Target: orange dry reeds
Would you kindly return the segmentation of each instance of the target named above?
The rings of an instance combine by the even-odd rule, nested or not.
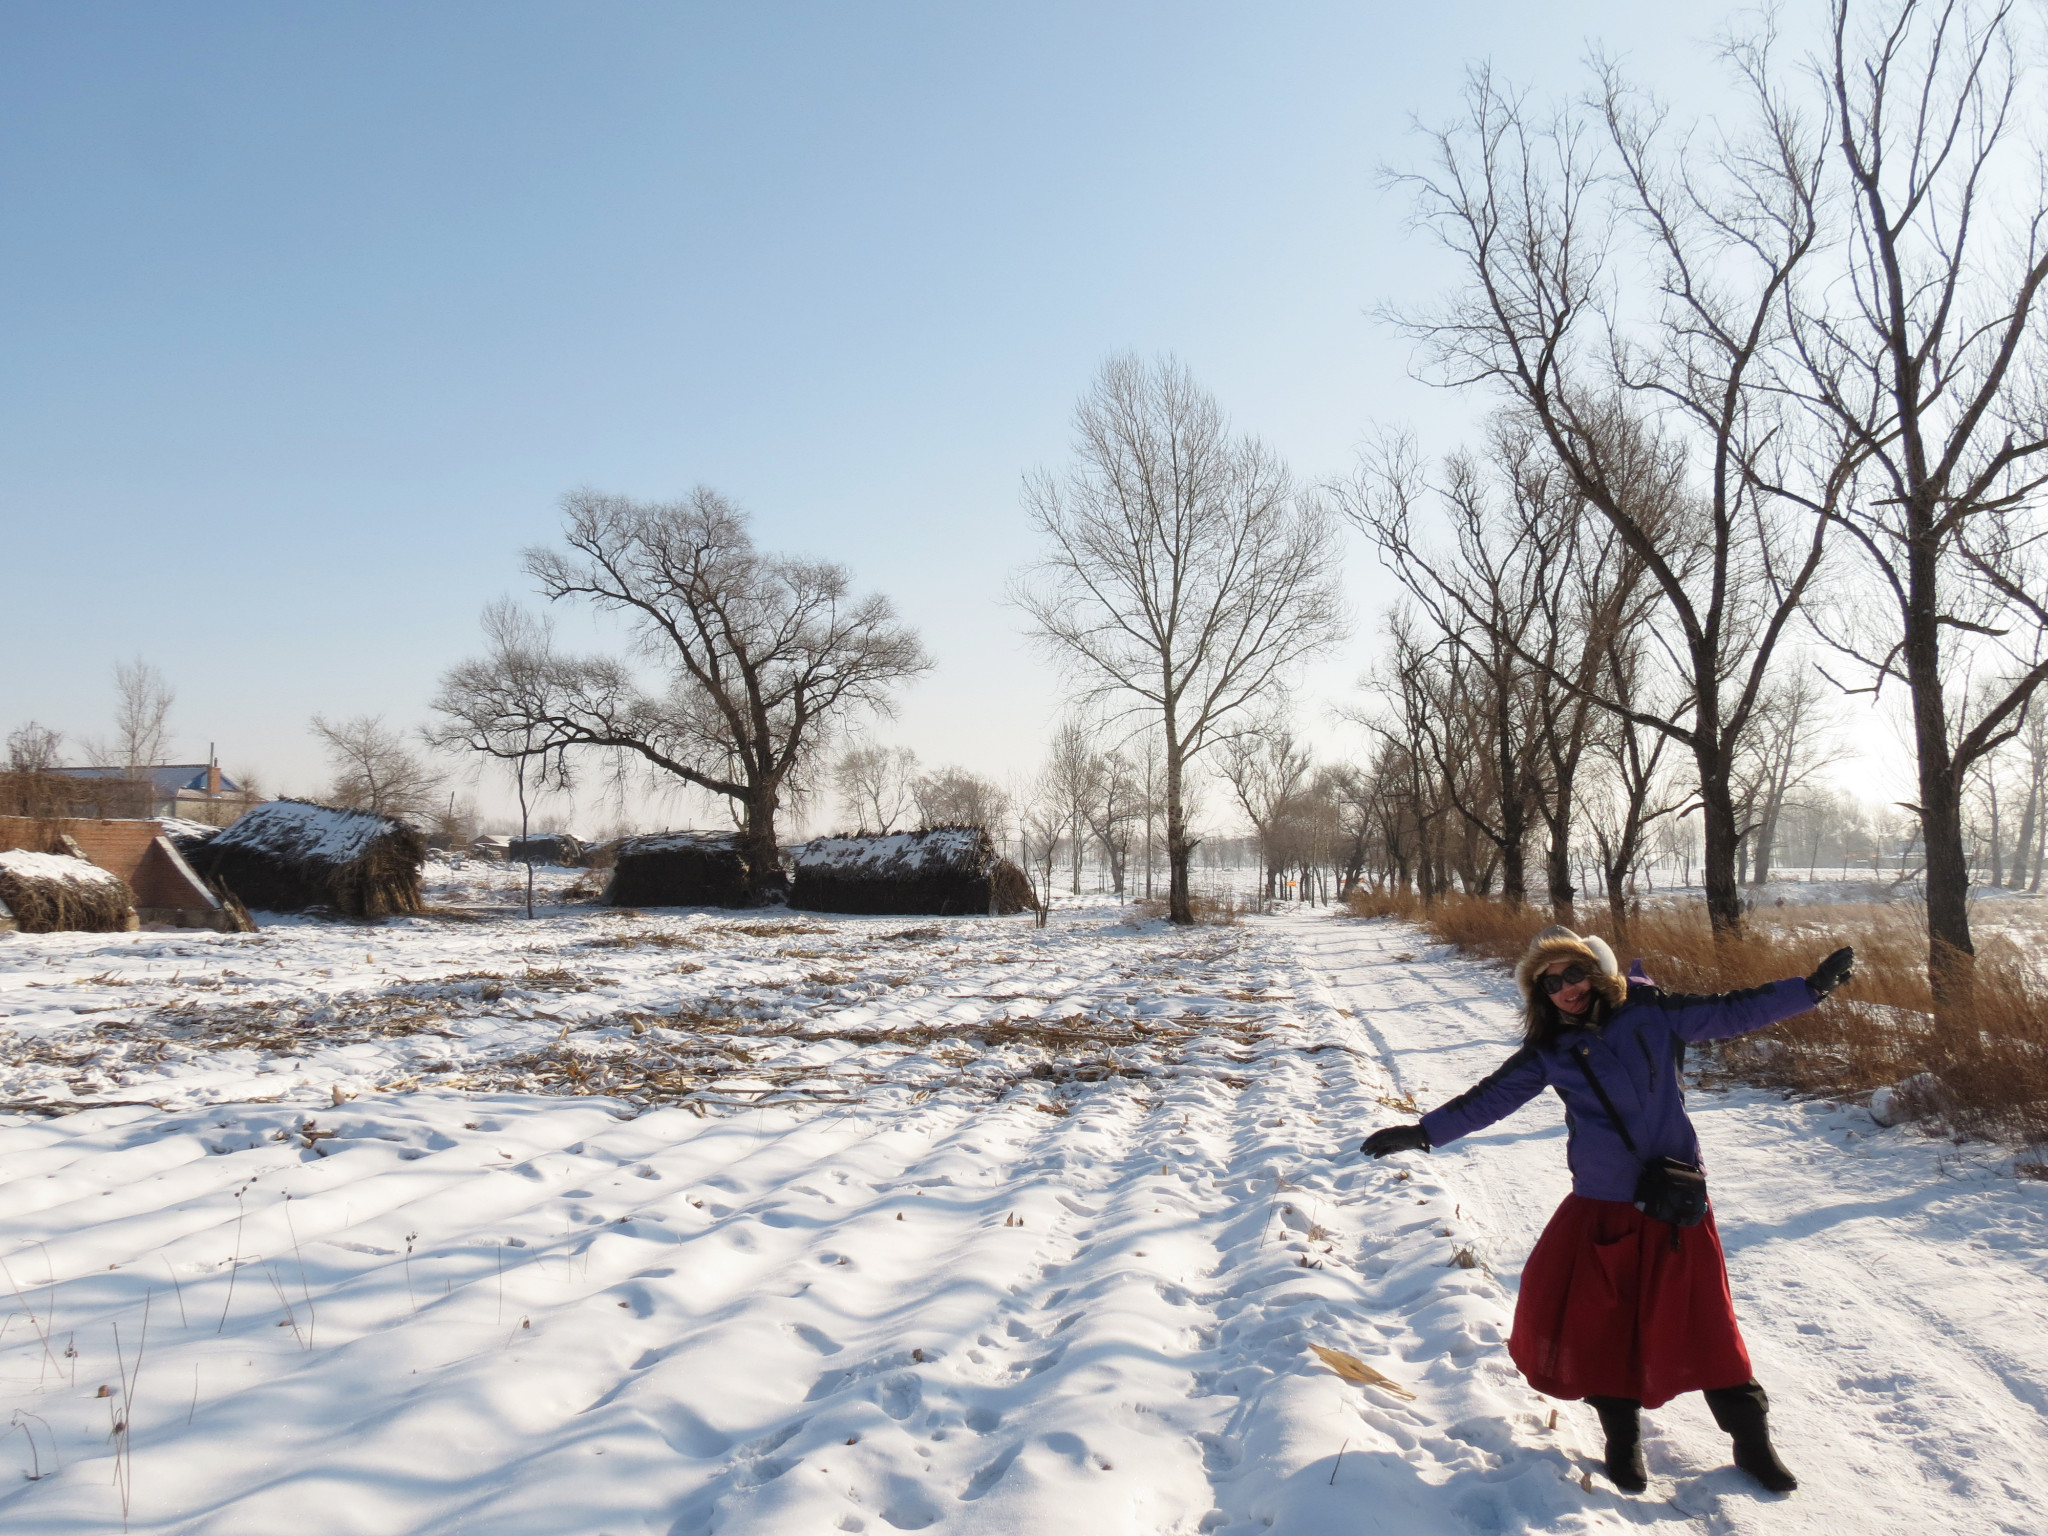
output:
[[[1809,973],[1824,955],[1846,943],[1858,951],[1855,981],[1824,1005],[1749,1039],[1728,1042],[1694,1057],[1704,1073],[1819,1096],[1859,1096],[1917,1073],[1930,1071],[1941,1081],[1943,1117],[1952,1130],[2013,1143],[2048,1141],[2048,987],[2012,941],[1997,937],[1983,944],[1969,1001],[1936,1009],[1926,978],[1926,939],[1919,913],[1911,905],[1821,904],[1764,909],[1751,914],[1742,936],[1716,943],[1699,902],[1647,904],[1618,929],[1603,907],[1581,911],[1571,926],[1609,939],[1624,967],[1635,958],[1666,991],[1707,992],[1730,990]],[[1397,893],[1364,893],[1350,899],[1355,915],[1405,917],[1461,952],[1511,963],[1554,917],[1543,909],[1457,895],[1429,904]]]

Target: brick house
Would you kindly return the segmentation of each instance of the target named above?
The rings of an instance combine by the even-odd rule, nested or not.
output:
[[[210,763],[162,765],[131,770],[111,767],[68,767],[49,770],[57,776],[80,781],[75,799],[65,810],[72,816],[160,819],[175,817],[220,826],[228,825],[261,800],[221,772],[217,760]]]

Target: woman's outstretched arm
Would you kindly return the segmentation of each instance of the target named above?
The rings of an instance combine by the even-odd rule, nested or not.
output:
[[[1534,1047],[1523,1046],[1483,1080],[1424,1116],[1420,1124],[1432,1147],[1440,1147],[1504,1118],[1539,1093],[1549,1081],[1545,1063]]]
[[[1631,988],[1631,1003],[1642,1002],[1664,1011],[1675,1033],[1690,1041],[1725,1038],[1751,1033],[1812,1008],[1853,977],[1854,951],[1845,946],[1826,957],[1809,977],[1787,979],[1757,987],[1710,995],[1669,994],[1649,988]]]

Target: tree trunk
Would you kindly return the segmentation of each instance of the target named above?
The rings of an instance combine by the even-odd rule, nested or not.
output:
[[[2016,839],[2008,888],[2016,890],[2021,889],[2025,883],[2033,841],[2041,788],[2039,778],[2030,782],[2019,833]]]
[[[768,894],[779,886],[780,862],[774,821],[780,798],[773,788],[753,786],[742,801],[743,823],[737,841],[738,849],[747,867],[748,903],[752,906],[766,905]]]
[[[1775,792],[1767,802],[1764,813],[1754,835],[1756,840],[1752,850],[1752,886],[1761,886],[1769,881],[1777,827],[1782,811],[1782,797]]]
[[[1989,859],[1989,883],[1994,887],[2003,887],[2003,855],[1999,809],[1996,780],[1987,775],[1990,818],[1990,831],[1988,847]]]
[[[1560,807],[1564,812],[1550,826],[1550,836],[1546,856],[1546,874],[1549,901],[1555,917],[1568,924],[1573,918],[1576,889],[1571,873],[1569,840],[1570,824],[1567,791],[1560,791]]]
[[[1193,846],[1189,839],[1183,788],[1184,768],[1182,746],[1175,737],[1171,717],[1166,720],[1165,772],[1166,780],[1166,836],[1169,867],[1169,922],[1178,925],[1191,925],[1193,921],[1189,874]]]
[[[1737,862],[1740,843],[1726,755],[1710,748],[1696,753],[1703,824],[1703,881],[1710,925],[1717,941],[1738,937],[1742,929],[1742,912]]]
[[[1929,950],[1929,979],[1938,1003],[1961,1002],[1969,992],[1975,952],[1968,917],[1969,870],[1963,839],[1960,784],[1953,772],[1923,761],[1920,782]]]
[[[1908,508],[1914,535],[1908,554],[1908,600],[1901,648],[1912,702],[1925,862],[1930,984],[1938,1003],[1959,1001],[1968,991],[1974,956],[1968,913],[1969,868],[1964,851],[1961,806],[1962,781],[1949,746],[1944,681],[1940,674],[1936,552],[1927,508]]]

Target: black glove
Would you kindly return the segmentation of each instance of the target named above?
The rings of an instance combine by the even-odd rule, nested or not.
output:
[[[1826,957],[1806,980],[1816,1002],[1824,1000],[1836,989],[1854,977],[1854,952],[1852,947],[1843,947]]]
[[[1377,1159],[1397,1152],[1417,1150],[1430,1151],[1431,1144],[1424,1127],[1419,1124],[1386,1127],[1371,1134],[1362,1145],[1361,1151]]]

